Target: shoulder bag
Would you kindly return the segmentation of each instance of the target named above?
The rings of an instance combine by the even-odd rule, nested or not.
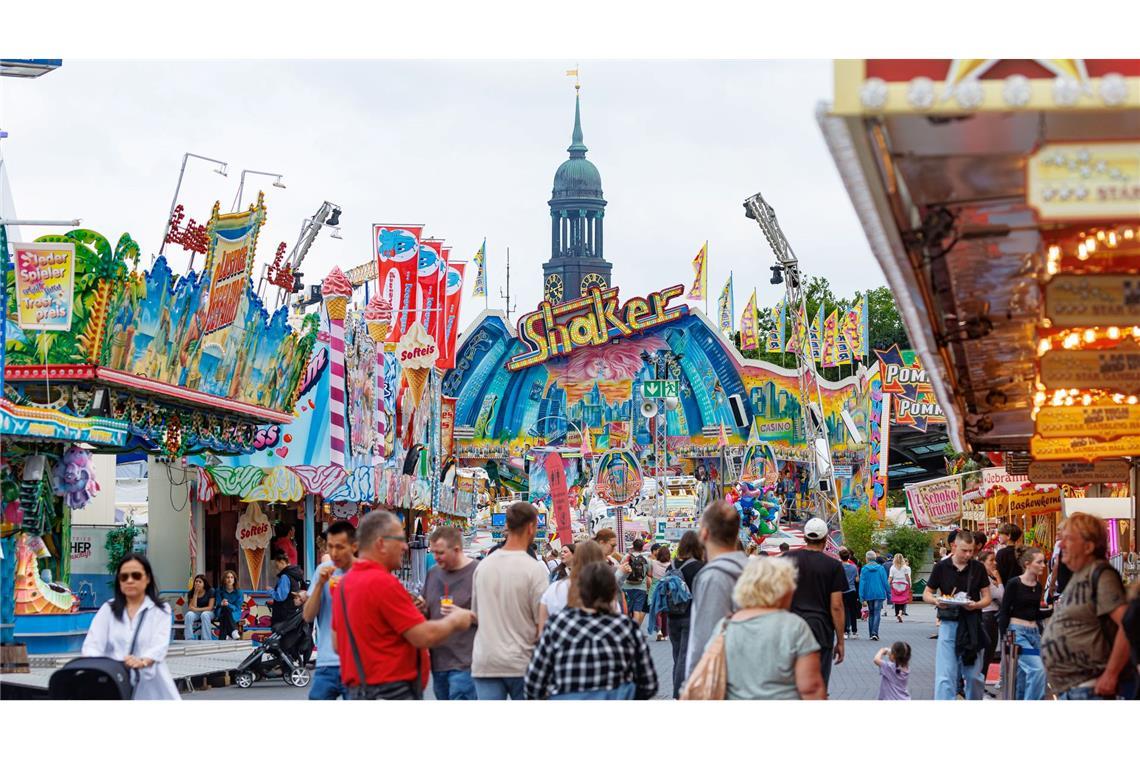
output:
[[[422,681],[422,668],[421,651],[416,648],[416,676],[414,682],[402,681],[381,684],[369,685],[366,681],[366,672],[349,622],[344,585],[340,585],[340,593],[343,619],[348,636],[360,685],[349,688],[354,700],[423,700]]]
[[[719,633],[705,651],[683,687],[680,697],[681,700],[722,700],[726,699],[727,681],[727,661],[725,649],[725,636],[730,616],[723,619]]]

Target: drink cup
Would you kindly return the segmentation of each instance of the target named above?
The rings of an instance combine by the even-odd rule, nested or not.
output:
[[[440,597],[440,604],[441,616],[446,616],[452,611],[454,603],[453,599],[450,595],[445,595]]]

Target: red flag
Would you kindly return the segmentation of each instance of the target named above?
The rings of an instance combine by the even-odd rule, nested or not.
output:
[[[446,288],[447,265],[450,259],[451,247],[441,246],[440,264],[438,268],[434,310],[431,314],[430,320],[425,324],[425,328],[433,337],[437,337],[437,346],[438,342],[439,325],[443,322],[444,299]]]
[[[409,325],[410,313],[414,308],[418,258],[423,225],[373,224],[373,238],[378,264],[378,283],[382,294],[393,306],[393,325],[387,337],[388,341],[397,342]]]
[[[435,365],[441,369],[451,369],[455,367],[455,354],[459,312],[461,303],[464,273],[466,262],[453,262],[448,264],[443,304],[442,320],[439,322],[436,336],[439,349],[439,357]]]
[[[562,545],[567,545],[573,542],[573,534],[566,478],[562,457],[557,453],[550,453],[545,458],[544,467],[548,478],[556,528]]]
[[[443,241],[430,239],[420,241],[417,273],[418,285],[417,312],[416,317],[430,334],[434,334],[433,326],[437,316],[439,287],[439,275]]]

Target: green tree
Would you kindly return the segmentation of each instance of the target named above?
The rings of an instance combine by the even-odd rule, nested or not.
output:
[[[878,516],[869,509],[868,505],[853,511],[845,511],[841,519],[841,529],[843,537],[843,543],[852,553],[857,560],[865,556],[866,552],[873,548],[873,535],[879,524]]]
[[[926,533],[911,526],[899,526],[889,531],[885,538],[885,545],[890,553],[901,553],[908,561],[912,569],[912,574],[917,574],[924,564],[931,550],[930,538]]]
[[[899,313],[894,295],[888,287],[883,286],[866,291],[869,310],[869,338],[872,349],[886,350],[896,343],[902,349],[910,348],[911,344]],[[855,297],[856,301],[862,298],[862,293],[856,292]]]

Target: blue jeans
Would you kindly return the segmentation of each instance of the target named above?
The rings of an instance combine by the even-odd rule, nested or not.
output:
[[[878,599],[872,600],[865,600],[868,607],[868,620],[869,636],[878,636],[883,605],[884,600]]]
[[[551,696],[550,700],[633,700],[636,692],[634,684],[627,683],[613,689],[604,689],[560,694]]]
[[[508,698],[514,701],[524,700],[524,677],[474,677],[473,679],[478,700],[504,700]]]
[[[185,622],[184,635],[186,640],[194,640],[198,638],[195,632],[195,627],[200,627],[201,631],[200,639],[208,641],[216,640],[212,630],[213,612],[209,611],[198,612],[188,611],[184,615],[184,624]]]
[[[959,678],[964,678],[966,699],[971,700],[982,700],[984,691],[984,683],[982,675],[983,652],[978,652],[974,663],[968,666],[963,663],[955,651],[958,621],[942,620],[938,633],[935,668],[935,683],[934,696],[935,700],[955,700],[957,696],[957,686]]]
[[[341,681],[339,664],[335,666],[322,666],[314,668],[308,699],[313,700],[335,700],[339,697],[348,700],[347,690]]]
[[[1064,700],[1081,701],[1092,700],[1101,700],[1106,698],[1098,696],[1094,693],[1094,687],[1074,687],[1066,691],[1057,694],[1057,700]]]
[[[1018,659],[1018,669],[1016,687],[1016,700],[1044,700],[1046,681],[1046,675],[1040,654],[1040,634],[1036,626],[1025,626],[1012,624],[1009,629],[1014,632],[1014,643],[1021,647]]]
[[[434,671],[432,670],[432,685],[435,696],[438,701],[450,701],[468,700],[473,701],[477,699],[476,688],[469,670]]]

